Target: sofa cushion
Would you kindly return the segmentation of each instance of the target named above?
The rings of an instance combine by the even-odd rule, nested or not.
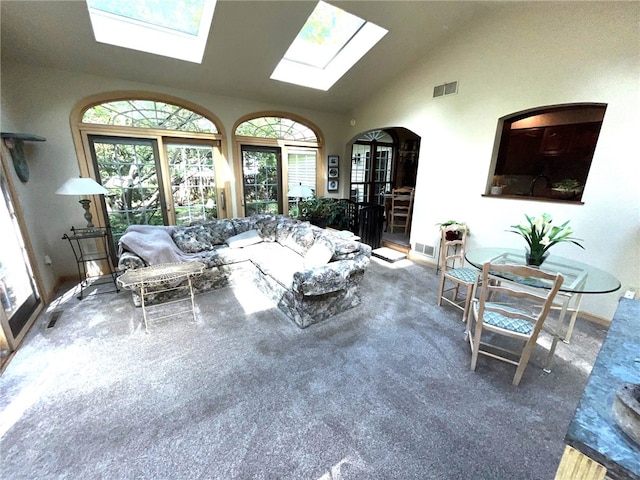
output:
[[[206,264],[208,268],[219,267],[238,263],[250,260],[250,258],[246,248],[232,249],[225,244],[216,246],[210,251],[206,253],[202,260]]]
[[[234,227],[235,234],[240,234],[249,230],[256,229],[255,221],[256,219],[254,215],[249,217],[244,217],[234,218],[230,220]]]
[[[284,246],[288,240],[289,236],[291,235],[292,231],[295,226],[294,222],[288,219],[284,220],[278,222],[276,226],[275,236],[274,237],[274,241],[278,242],[280,245]]]
[[[313,245],[306,253],[304,257],[304,265],[305,269],[309,269],[324,265],[328,263],[331,259],[333,255],[333,250],[324,243],[318,242]]]
[[[334,236],[334,253],[333,260],[342,260],[351,259],[357,256],[361,248],[361,244],[359,242],[350,240],[345,240]]]
[[[300,222],[293,225],[289,235],[284,242],[280,243],[289,248],[295,252],[303,256],[306,255],[307,251],[313,246],[319,233],[320,229],[307,222]]]
[[[209,250],[213,247],[209,231],[202,225],[195,225],[187,227],[178,228],[173,232],[172,237],[174,242],[183,252],[190,253],[195,253]]]
[[[263,243],[250,246],[242,250],[247,250],[252,261],[262,273],[270,276],[285,288],[290,290],[292,287],[294,273],[299,271],[304,270],[304,258],[290,249],[275,242],[263,242]]]
[[[205,222],[203,225],[205,227],[209,234],[210,241],[213,246],[224,244],[229,237],[233,236],[237,233],[234,223],[228,219],[220,219],[218,220]]]
[[[259,230],[260,234],[265,241],[274,242],[276,239],[276,233],[277,227],[279,223],[283,219],[288,218],[281,215],[269,215],[265,214],[263,215],[255,215],[255,228]]]
[[[262,242],[263,240],[258,231],[254,229],[252,230],[248,230],[242,233],[233,236],[227,239],[226,244],[231,248],[241,248]]]

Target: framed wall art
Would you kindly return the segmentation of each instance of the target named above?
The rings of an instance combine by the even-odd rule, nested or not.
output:
[[[339,156],[335,155],[329,155],[328,158],[328,167],[338,167],[339,165]]]
[[[331,178],[338,178],[339,176],[339,169],[336,167],[329,167],[328,172],[328,177]]]
[[[338,189],[338,180],[329,180],[328,185],[328,191],[337,191]]]

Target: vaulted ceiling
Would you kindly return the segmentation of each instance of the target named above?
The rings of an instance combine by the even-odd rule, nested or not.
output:
[[[391,82],[424,56],[428,55],[479,16],[504,7],[502,2],[458,1],[328,1],[339,7],[388,29],[389,33],[361,60],[327,92],[319,91],[276,81],[269,78],[274,68],[317,3],[313,1],[218,1],[211,31],[202,64],[196,64],[98,43],[94,40],[86,4],[83,0],[65,1],[27,1],[1,1],[1,49],[3,63],[7,60],[202,92],[250,99],[329,112],[346,113]]]

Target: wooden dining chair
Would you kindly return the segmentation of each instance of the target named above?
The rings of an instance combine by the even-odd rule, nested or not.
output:
[[[409,229],[413,205],[414,194],[415,190],[413,187],[401,187],[392,190],[391,208],[389,213],[388,230],[393,234],[394,228],[399,227],[404,229],[404,234],[406,235]]]
[[[480,282],[480,293],[478,298],[473,301],[472,310],[473,314],[468,316],[466,334],[472,351],[471,370],[476,370],[479,353],[517,366],[512,384],[518,386],[536,344],[540,331],[563,281],[561,273],[551,274],[536,268],[522,265],[494,264],[487,262],[483,266]],[[545,366],[545,371],[549,372],[558,339],[557,333],[554,328],[552,341]],[[513,282],[507,278],[519,279]]]
[[[465,251],[468,232],[467,226],[454,224],[441,228],[441,235],[440,260],[439,266],[440,270],[440,282],[438,296],[438,307],[443,301],[463,311],[462,321],[466,322],[473,294],[473,290],[480,271],[472,267],[465,267]]]

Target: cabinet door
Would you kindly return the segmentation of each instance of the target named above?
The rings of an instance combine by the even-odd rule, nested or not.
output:
[[[537,153],[540,147],[542,137],[543,133],[542,129],[521,129],[511,131],[508,140],[508,146],[505,148],[506,154],[498,158],[498,166],[497,173],[511,175],[532,175],[535,173]]]
[[[540,153],[546,155],[557,155],[565,153],[570,149],[575,127],[574,125],[563,125],[561,126],[546,127],[544,133],[540,150]]]
[[[587,123],[576,126],[571,146],[571,151],[579,153],[589,153],[593,154],[597,141],[602,123]]]

